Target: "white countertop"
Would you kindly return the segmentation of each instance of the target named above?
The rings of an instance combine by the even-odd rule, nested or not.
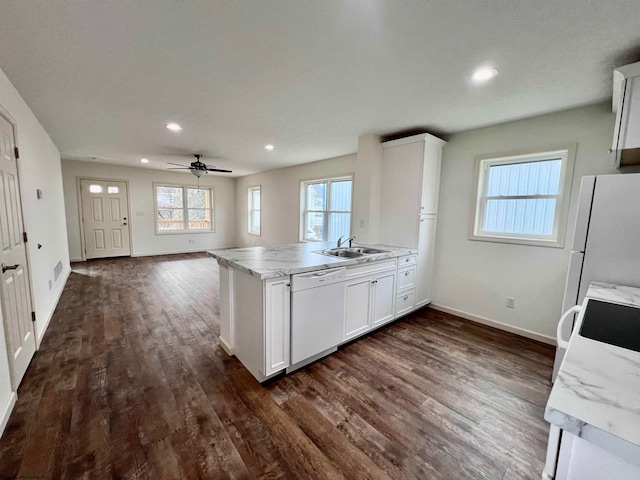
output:
[[[383,245],[361,245],[389,251],[384,253],[353,258],[332,257],[313,252],[320,250],[326,250],[336,247],[335,242],[310,242],[270,247],[250,247],[208,251],[207,253],[217,259],[219,264],[240,270],[253,276],[264,279],[344,266],[354,265],[417,253],[417,249],[402,248]]]
[[[640,465],[640,353],[580,336],[580,324],[576,324],[557,378],[553,386],[545,411],[545,419],[558,427],[604,448],[635,464]],[[592,282],[586,296],[590,298],[633,306],[640,307],[640,289],[596,282]]]

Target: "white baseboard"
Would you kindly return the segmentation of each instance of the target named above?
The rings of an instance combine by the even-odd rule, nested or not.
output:
[[[71,258],[70,261],[70,263],[78,262],[82,262],[86,261],[85,259],[81,258]]]
[[[1,414],[0,419],[0,437],[1,437],[8,422],[13,409],[16,403],[17,399],[17,393],[12,391],[9,399],[7,403],[4,407]]]
[[[466,312],[442,305],[432,303],[428,306],[436,310],[451,314],[485,325],[489,326],[512,333],[548,344],[556,346],[556,338],[544,335],[522,328],[500,322],[483,317],[474,315]]]
[[[41,332],[39,331],[36,332],[36,349],[39,349],[42,340],[57,307],[67,282],[71,272],[70,268],[65,272],[63,272],[63,279],[61,287],[58,292],[57,297],[49,312],[45,323],[43,327]]]
[[[234,349],[230,347],[226,340],[221,337],[219,337],[219,344],[222,349],[230,356],[235,356]]]

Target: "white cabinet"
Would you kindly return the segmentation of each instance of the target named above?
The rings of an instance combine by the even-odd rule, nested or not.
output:
[[[397,292],[400,292],[412,289],[415,287],[416,268],[414,264],[413,266],[401,268],[400,265],[398,269],[397,286]]]
[[[419,308],[431,302],[433,266],[435,253],[436,215],[427,215],[420,218],[418,254],[416,268],[415,295],[416,308]]]
[[[417,255],[408,255],[398,259],[397,287],[396,290],[396,318],[409,313],[415,309],[415,285],[416,275]]]
[[[397,294],[396,303],[396,317],[398,317],[409,313],[415,309],[415,290],[410,290]]]
[[[396,272],[396,260],[371,263],[364,266],[347,268],[347,279],[345,283],[345,308],[344,341],[352,339],[395,318]]]
[[[290,276],[268,279],[264,281],[264,319],[265,333],[264,346],[265,350],[264,357],[265,361],[264,368],[264,375],[268,376],[278,372],[289,366],[290,356]]]
[[[614,69],[613,88],[613,109],[616,114],[616,120],[612,148],[616,167],[640,164],[640,62],[639,62]]]
[[[383,143],[382,178],[380,217],[380,243],[411,248],[418,248],[419,226],[419,215],[436,215],[438,207],[439,190],[442,149],[446,142],[427,134],[423,134]]]
[[[433,271],[442,150],[446,142],[427,134],[423,134],[383,143],[380,237],[381,243],[419,249],[415,265],[414,287],[405,286],[403,276],[405,272],[398,272],[398,286],[406,289],[404,295],[397,295],[397,315],[407,313],[413,309],[422,307],[431,301]],[[403,264],[402,257],[398,265],[399,270]],[[416,289],[409,294],[411,287]]]
[[[395,318],[395,293],[396,271],[395,270],[375,275],[373,280],[372,299],[372,326],[376,327],[389,322]]]
[[[237,357],[259,382],[287,368],[290,362],[290,276],[261,280],[238,270],[233,270],[233,299],[234,312],[233,317],[235,326],[233,351]]]
[[[636,480],[640,478],[640,461],[636,460],[636,464],[631,463],[613,453],[568,432],[563,431],[555,476],[555,480],[600,480],[604,479],[627,480]]]
[[[364,333],[370,329],[370,294],[373,278],[372,276],[366,276],[348,280],[345,284],[345,317],[344,340],[351,339]]]

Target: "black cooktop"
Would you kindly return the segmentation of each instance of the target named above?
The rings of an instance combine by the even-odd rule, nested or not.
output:
[[[587,306],[580,331],[581,336],[634,351],[640,352],[640,308],[595,300],[589,300]]]

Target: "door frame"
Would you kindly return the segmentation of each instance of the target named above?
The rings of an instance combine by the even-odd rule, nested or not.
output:
[[[2,296],[0,295],[0,308],[2,315],[2,327],[5,338],[5,347],[7,351],[7,360],[9,363],[10,378],[12,387],[16,393],[18,386],[15,381],[9,349],[8,338],[5,326],[9,319],[6,314],[5,305],[1,300]],[[29,290],[29,304],[31,309],[32,315],[35,311],[33,279],[28,242],[24,242],[25,246],[25,252],[26,270],[29,278],[27,283]],[[23,232],[27,231],[24,212],[24,205],[22,193],[22,162],[15,158],[16,164],[18,197],[20,202],[21,218],[22,222]],[[17,122],[9,112],[0,103],[0,114],[12,125],[14,141],[14,145],[19,151],[18,138],[18,131]],[[31,326],[32,324],[36,353],[39,349],[38,327],[37,322],[32,321]],[[0,294],[4,288],[0,281]]]
[[[122,182],[126,184],[127,188],[127,213],[129,237],[130,257],[133,257],[132,223],[131,211],[130,186],[129,180],[123,179],[106,178],[79,176],[76,179],[77,198],[78,204],[79,225],[81,244],[81,249],[82,261],[87,261],[86,254],[86,247],[84,229],[84,215],[82,198],[81,181],[83,180],[105,182]]]

